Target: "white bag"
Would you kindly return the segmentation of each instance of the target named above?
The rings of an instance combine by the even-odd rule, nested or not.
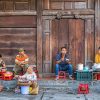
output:
[[[93,70],[99,70],[100,68],[100,63],[98,64],[95,63],[93,67]]]

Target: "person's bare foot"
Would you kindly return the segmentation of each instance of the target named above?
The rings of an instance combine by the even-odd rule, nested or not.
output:
[[[72,76],[69,76],[69,79],[72,80],[73,80]]]

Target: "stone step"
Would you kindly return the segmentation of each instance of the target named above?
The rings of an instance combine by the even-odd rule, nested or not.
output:
[[[63,90],[64,91],[69,90],[73,92],[77,90],[80,83],[85,83],[89,84],[89,86],[90,90],[95,91],[100,91],[99,88],[100,90],[100,81],[95,81],[91,83],[92,82],[81,82],[74,80],[56,80],[58,81],[54,80],[40,79],[42,80],[38,80],[38,82],[40,90],[43,89],[48,90],[46,89],[55,90],[53,91],[58,90],[60,90],[58,91]],[[17,80],[13,80],[9,81],[0,80],[0,84],[4,86],[4,88],[9,90],[10,89],[14,89],[17,85]]]
[[[49,87],[52,88],[59,87],[57,88],[65,87],[63,88],[67,87],[65,88],[69,87],[73,87],[71,88],[79,87],[77,86],[81,83],[88,83],[90,85],[93,83],[89,82],[81,82],[74,80],[56,80],[58,81],[54,80],[38,80],[38,83],[40,87],[44,87],[49,88]]]
[[[56,80],[58,81],[54,80],[38,80],[38,82],[40,89],[57,89],[61,90],[59,89],[63,90],[61,89],[65,90],[68,89],[73,90],[77,90],[80,83],[86,84],[90,84],[89,85],[90,90],[96,91],[100,91],[99,88],[100,90],[100,81],[86,82],[82,81],[84,82],[80,81],[82,82],[74,80]]]

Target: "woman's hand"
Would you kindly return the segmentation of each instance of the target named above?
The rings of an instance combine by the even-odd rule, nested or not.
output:
[[[19,78],[19,75],[15,75],[14,79],[15,78]]]
[[[32,85],[32,81],[29,81],[28,84],[31,85]]]

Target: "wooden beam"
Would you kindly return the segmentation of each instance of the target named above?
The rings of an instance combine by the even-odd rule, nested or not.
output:
[[[42,72],[42,13],[43,5],[42,7],[43,0],[37,0],[37,70],[38,68],[39,72]]]
[[[94,15],[95,13],[95,11],[90,9],[86,10],[45,10],[43,11],[43,15],[52,15],[50,16],[55,15],[57,15],[58,12],[61,12],[62,15],[71,15],[75,14],[86,15]]]
[[[30,11],[25,11],[17,12],[19,11],[11,12],[0,12],[0,16],[13,15],[36,15],[37,14],[35,10],[34,11],[30,12],[32,11],[28,12]]]

